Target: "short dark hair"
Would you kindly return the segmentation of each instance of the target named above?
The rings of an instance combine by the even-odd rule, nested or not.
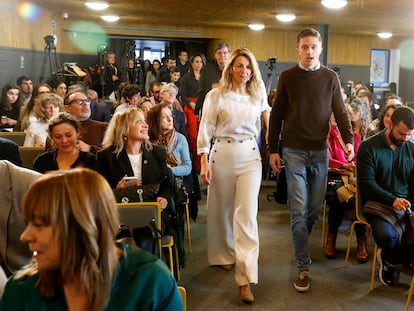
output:
[[[19,87],[21,85],[23,81],[31,81],[32,79],[24,75],[19,77],[18,76],[16,83]]]
[[[138,84],[130,84],[126,85],[122,92],[122,97],[126,100],[130,99],[135,95],[140,93],[140,88]]]
[[[391,117],[391,119],[393,126],[397,126],[401,121],[411,130],[413,130],[414,128],[414,110],[411,108],[407,106],[401,106],[394,111]]]
[[[297,43],[299,46],[299,42],[301,38],[312,36],[310,37],[315,37],[321,42],[322,42],[322,38],[320,34],[316,29],[310,28],[304,28],[297,36]]]

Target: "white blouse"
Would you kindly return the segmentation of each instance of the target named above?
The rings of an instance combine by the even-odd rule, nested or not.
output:
[[[128,154],[128,157],[130,161],[132,169],[133,169],[134,175],[138,180],[138,184],[141,185],[142,185],[142,161],[143,153],[138,153],[140,154]]]
[[[219,93],[217,89],[213,89],[207,94],[203,105],[203,109],[197,141],[197,150],[198,154],[205,153],[209,153],[212,138],[226,137],[235,140],[242,140],[252,137],[259,138],[261,126],[261,118],[262,112],[271,109],[267,101],[266,89],[263,86],[260,99],[254,100],[248,95],[240,95],[231,91],[227,91],[223,95]]]

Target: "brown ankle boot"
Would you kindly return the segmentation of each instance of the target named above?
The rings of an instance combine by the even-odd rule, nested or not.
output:
[[[335,249],[336,243],[337,233],[328,232],[327,239],[324,251],[325,256],[329,259],[332,259],[336,257],[337,256],[336,251],[336,247]]]
[[[359,263],[364,263],[368,261],[368,255],[367,248],[366,237],[365,235],[363,236],[357,237],[357,247],[356,258]]]

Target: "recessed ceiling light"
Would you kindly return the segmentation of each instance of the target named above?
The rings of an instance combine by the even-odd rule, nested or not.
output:
[[[115,22],[119,20],[121,18],[117,15],[105,15],[101,16],[101,20],[102,18],[104,21],[111,22]]]
[[[103,10],[109,7],[109,5],[107,1],[88,1],[84,3],[86,4],[85,5],[90,8],[94,10]]]
[[[255,24],[249,24],[248,27],[252,30],[259,31],[264,29],[265,27],[265,25],[263,24],[257,23],[253,23]]]
[[[296,15],[292,13],[280,13],[275,16],[279,21],[286,22],[290,22],[296,19]]]
[[[378,37],[382,38],[383,39],[387,39],[391,37],[392,37],[393,34],[389,32],[381,32],[377,33]]]
[[[322,5],[328,8],[333,9],[338,9],[342,8],[347,5],[348,0],[321,0]]]

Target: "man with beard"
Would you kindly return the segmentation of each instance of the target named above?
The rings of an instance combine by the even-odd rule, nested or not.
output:
[[[411,108],[404,106],[396,109],[392,115],[390,122],[383,131],[362,142],[357,155],[357,175],[363,212],[367,220],[371,224],[375,241],[380,249],[377,256],[380,267],[379,272],[379,279],[386,286],[396,285],[397,280],[396,266],[399,265],[411,269],[413,268],[414,248],[409,214],[412,212],[414,200],[414,145],[409,139],[414,132],[414,112]]]

